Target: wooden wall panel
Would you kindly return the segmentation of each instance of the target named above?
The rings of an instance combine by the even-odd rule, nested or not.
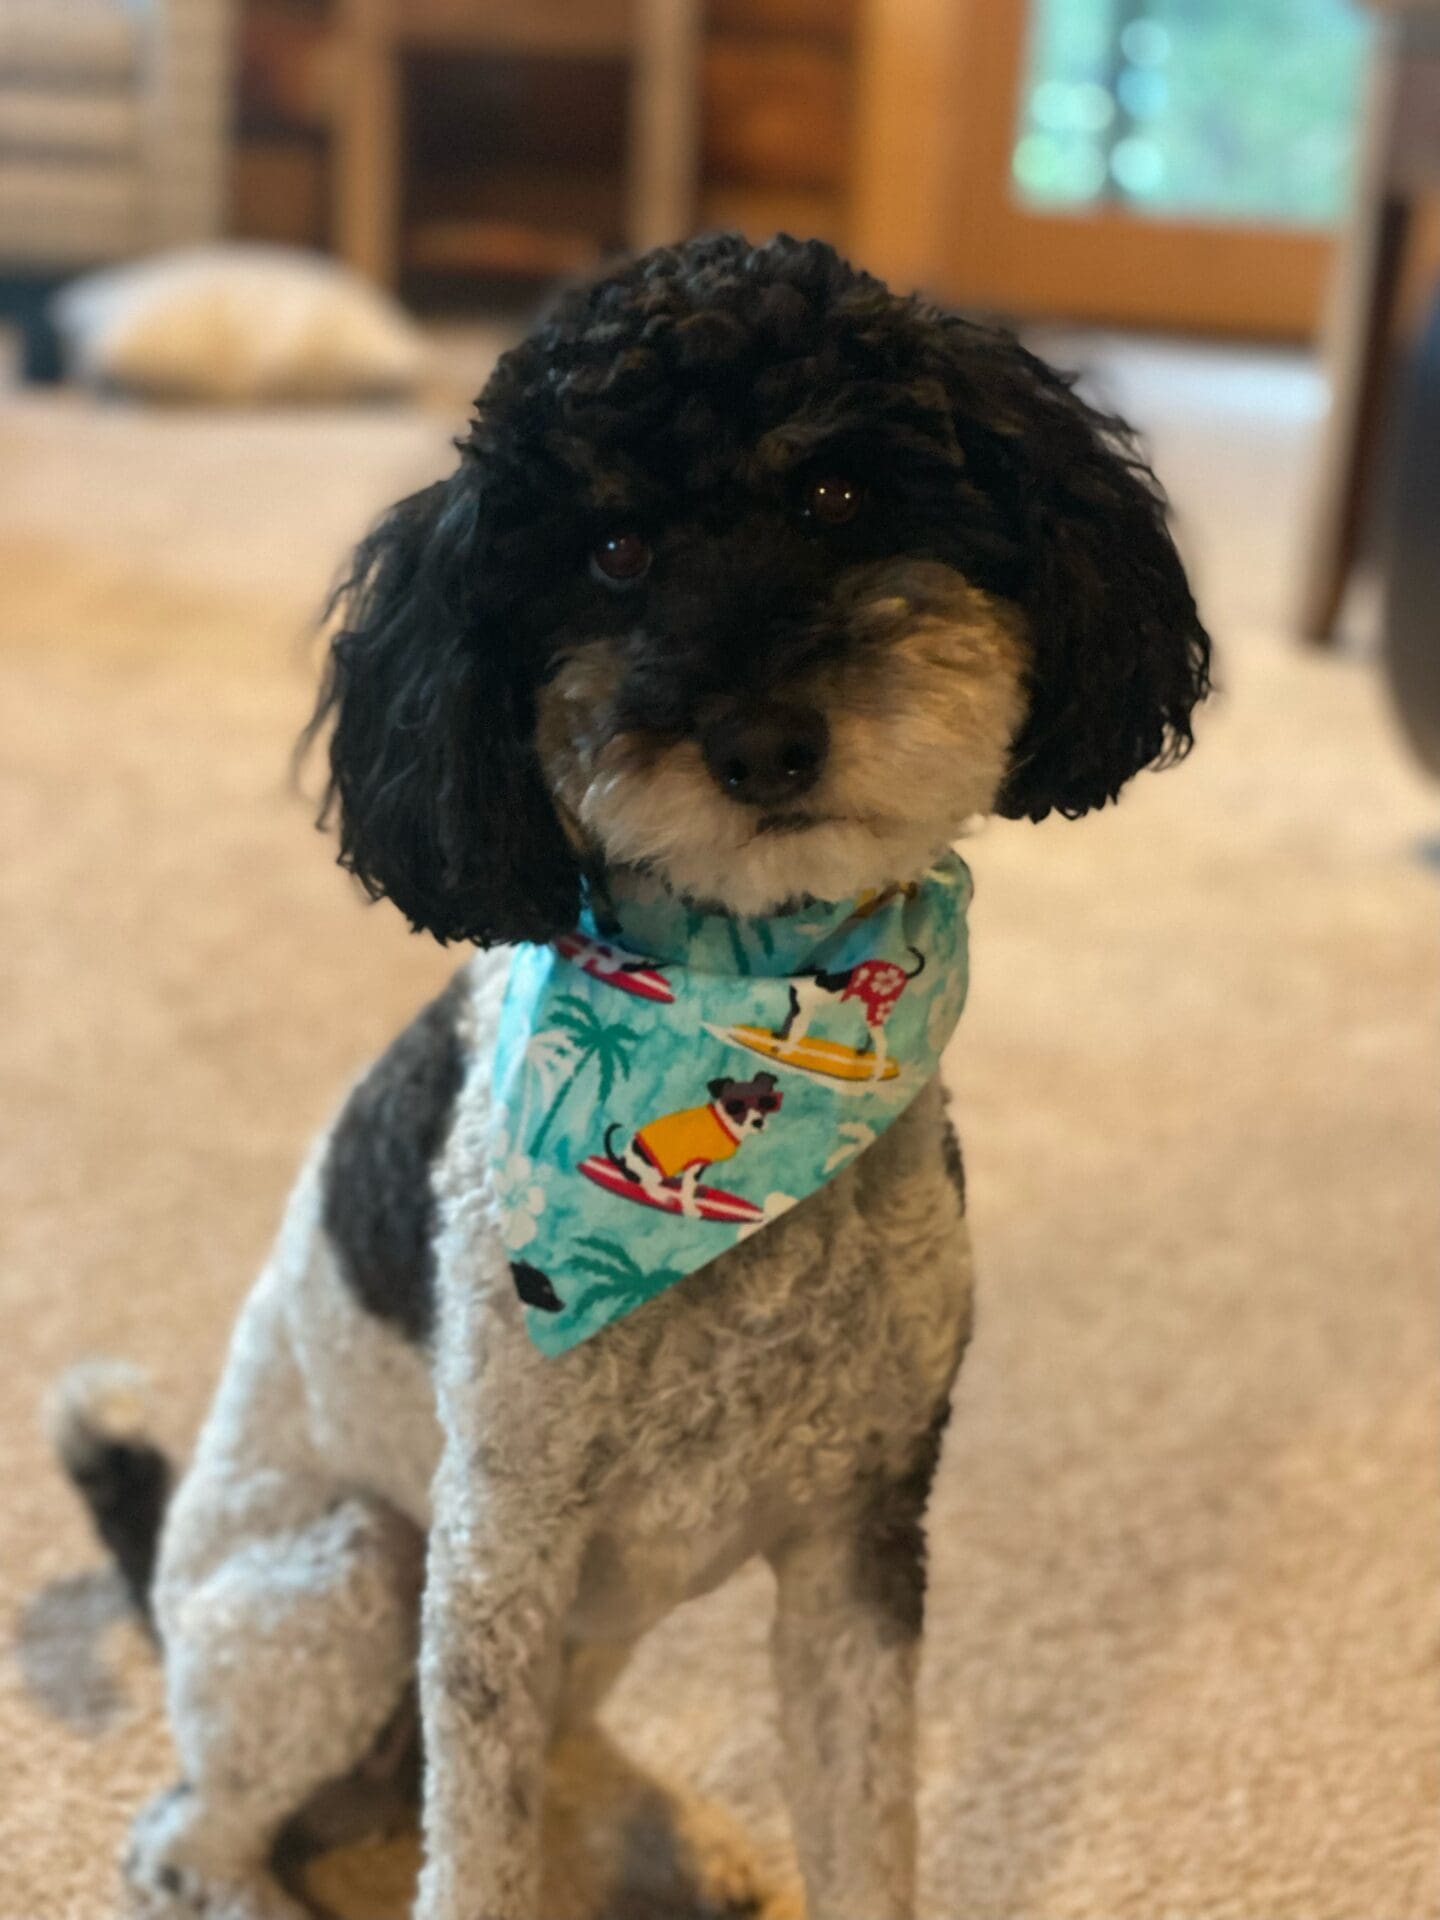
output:
[[[766,44],[727,37],[711,40],[703,56],[703,166],[706,179],[776,187],[835,187],[845,178],[849,159],[850,115],[850,76],[846,56],[836,50],[801,43],[777,42]]]
[[[860,0],[710,0],[706,18],[710,31],[799,36],[811,40],[849,41]]]
[[[807,189],[768,189],[748,186],[718,185],[706,189],[701,198],[700,225],[707,229],[735,229],[758,243],[784,231],[798,238],[819,238],[843,248],[848,244],[846,210],[842,197],[834,191]]]
[[[857,23],[855,121],[849,235],[856,260],[899,287],[935,290],[942,278],[951,195],[956,189],[957,125],[969,109],[962,93],[961,50],[971,8],[962,0],[862,0]]]

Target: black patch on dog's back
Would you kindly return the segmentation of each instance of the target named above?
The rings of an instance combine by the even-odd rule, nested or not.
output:
[[[966,1210],[966,1177],[961,1144],[955,1128],[949,1118],[945,1117],[942,1123],[941,1146],[945,1172],[956,1194],[962,1216]]]
[[[344,1280],[361,1305],[418,1345],[428,1341],[434,1321],[434,1224],[433,1165],[445,1142],[464,1071],[464,1051],[457,1023],[463,996],[462,974],[397,1037],[351,1094],[332,1133],[323,1170],[323,1223],[337,1251]]]
[[[924,1520],[950,1410],[948,1404],[941,1407],[917,1446],[909,1472],[897,1480],[878,1482],[872,1487],[862,1512],[856,1540],[855,1575],[859,1593],[879,1618],[885,1638],[893,1643],[916,1640],[922,1631],[927,1580],[927,1557]]]

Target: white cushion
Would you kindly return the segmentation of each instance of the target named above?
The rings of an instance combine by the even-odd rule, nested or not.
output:
[[[424,340],[395,302],[333,261],[289,249],[232,244],[176,252],[96,273],[68,285],[53,305],[71,368],[82,379],[131,392],[218,401],[330,400],[400,393],[414,389],[425,367]]]

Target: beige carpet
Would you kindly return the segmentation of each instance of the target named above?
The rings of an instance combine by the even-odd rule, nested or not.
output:
[[[951,1067],[962,1102],[984,1297],[933,1511],[934,1599],[923,1685],[924,1904],[928,1920],[1415,1920],[1440,1912],[1435,1850],[1440,1416],[1436,1345],[1437,872],[1419,854],[1438,809],[1400,758],[1371,669],[1285,643],[1285,550],[1319,396],[1301,363],[1154,347],[1105,351],[1113,387],[1154,424],[1224,649],[1225,691],[1186,770],[1142,782],[1116,813],[1076,826],[998,827],[976,841],[975,991]],[[445,974],[447,957],[356,902],[284,787],[285,753],[307,703],[308,669],[293,637],[345,541],[386,497],[437,468],[451,421],[384,413],[225,420],[23,401],[0,417],[0,891],[0,1131],[0,1917],[95,1920],[114,1911],[113,1859],[128,1812],[170,1772],[155,1669],[38,1437],[37,1409],[48,1381],[82,1352],[128,1353],[158,1377],[168,1431],[182,1447],[207,1398],[232,1310],[262,1254],[302,1146],[349,1074]],[[666,1625],[622,1689],[611,1725],[640,1760],[736,1810],[772,1858],[784,1857],[776,1742],[764,1660],[768,1582],[757,1572]]]

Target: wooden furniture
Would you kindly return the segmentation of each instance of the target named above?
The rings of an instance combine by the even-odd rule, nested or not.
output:
[[[1339,252],[1325,341],[1331,400],[1316,472],[1306,533],[1298,617],[1302,634],[1319,644],[1332,641],[1346,586],[1359,549],[1376,483],[1392,366],[1404,311],[1407,266],[1422,262],[1414,278],[1433,279],[1435,247],[1421,232],[1421,212],[1440,190],[1440,0],[1385,0],[1368,91],[1363,148],[1352,213]]]
[[[872,72],[893,72],[887,52],[914,0],[449,0],[243,0],[240,112],[234,199],[235,230],[248,236],[335,249],[376,277],[415,283],[416,273],[545,276],[587,266],[608,248],[729,225],[760,239],[781,228],[850,245],[866,178],[863,158]],[[905,121],[913,104],[896,96],[887,107]]]
[[[231,165],[230,226],[238,237],[325,250],[331,243],[332,104],[337,68],[329,0],[241,0],[237,53],[234,150]]]
[[[336,237],[338,250],[355,267],[383,283],[393,282],[405,266],[531,272],[542,276],[582,268],[611,239],[641,248],[690,228],[695,203],[696,117],[693,109],[699,41],[698,0],[337,0],[340,70],[336,90]],[[427,62],[457,63],[464,58],[530,63],[554,80],[566,65],[608,66],[620,77],[626,108],[620,201],[609,232],[602,183],[581,150],[565,157],[548,178],[528,154],[518,164],[498,161],[496,191],[487,204],[406,206],[405,161],[412,142],[423,133],[424,97],[412,92],[407,98],[407,69],[423,72]],[[555,214],[571,191],[590,217],[568,224]],[[530,159],[534,184],[527,199],[523,175]]]
[[[66,5],[0,5],[0,265],[70,268],[214,236],[220,223],[226,157],[231,8],[227,0],[69,0]]]
[[[705,7],[701,63],[700,225],[735,228],[761,239],[780,229],[848,244],[859,176],[856,147],[859,104],[866,88],[862,40],[872,0],[709,0]]]
[[[230,0],[66,0],[64,5],[0,2],[0,315],[19,324],[23,341],[22,364],[29,377],[54,378],[59,372],[57,346],[47,315],[48,299],[62,281],[88,268],[153,250],[213,238],[223,225],[232,11]]]

